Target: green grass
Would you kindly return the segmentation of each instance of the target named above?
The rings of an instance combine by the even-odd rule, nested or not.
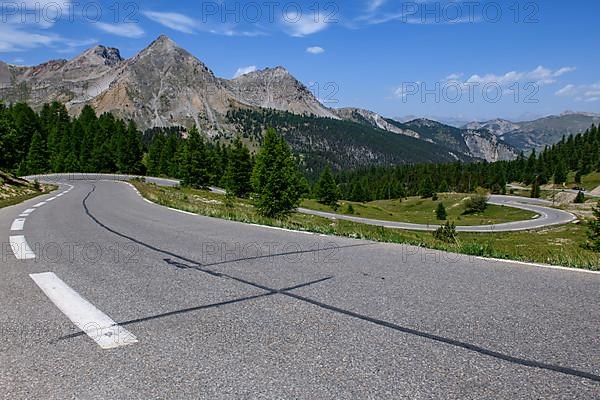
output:
[[[582,176],[581,183],[582,184],[578,184],[574,182],[575,173],[573,172],[568,175],[567,187],[570,188],[577,186],[578,187],[583,187],[587,191],[591,191],[600,186],[600,172],[596,172],[586,175]]]
[[[234,198],[229,200],[223,195],[197,190],[161,187],[137,181],[133,182],[143,196],[156,203],[202,215],[231,220],[346,237],[392,243],[399,243],[471,255],[542,263],[595,270],[600,270],[600,253],[594,253],[582,247],[586,240],[586,227],[582,224],[575,224],[534,232],[498,233],[483,234],[459,233],[457,243],[450,244],[435,240],[430,232],[419,232],[391,229],[341,220],[332,220],[320,217],[295,213],[283,220],[266,218],[257,214],[251,202],[247,200]]]
[[[440,202],[444,204],[448,215],[448,220],[453,222],[457,225],[469,226],[495,224],[531,219],[538,215],[532,212],[508,207],[493,205],[488,205],[487,209],[481,214],[462,215],[465,210],[465,200],[470,196],[467,194],[439,194],[437,202],[430,199],[423,199],[414,196],[404,200],[380,200],[367,203],[362,203],[343,201],[339,202],[340,206],[335,210],[314,200],[303,200],[302,207],[320,211],[335,212],[342,214],[380,220],[436,225],[444,223],[436,219],[435,210]],[[354,212],[351,214],[347,212],[348,204],[352,205]]]
[[[555,185],[557,191],[547,190],[541,190],[540,197],[541,199],[552,200],[552,196],[559,192],[562,189],[571,189],[575,187],[582,187],[587,191],[591,191],[600,186],[600,172],[596,172],[586,175],[582,176],[582,184],[577,184],[574,182],[575,172],[571,172],[568,176],[567,182],[564,186],[562,185]],[[511,190],[509,194],[517,196],[526,197],[530,197],[530,187],[526,190]]]

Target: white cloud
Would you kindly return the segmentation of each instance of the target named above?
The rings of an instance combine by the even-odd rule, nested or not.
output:
[[[240,31],[233,29],[211,29],[207,31],[214,34],[227,36],[234,37],[253,37],[264,36],[267,34],[262,31]]]
[[[394,96],[398,97],[399,98],[404,98],[408,96],[409,95],[415,94],[415,90],[419,90],[424,82],[420,81],[415,81],[417,82],[406,83],[394,90]]]
[[[330,18],[330,16],[325,13],[321,13],[289,11],[283,16],[282,21],[285,31],[290,35],[296,37],[304,37],[327,29],[330,24],[337,22],[336,20]]]
[[[308,53],[316,55],[321,54],[325,52],[325,49],[319,46],[314,46],[312,47],[308,47],[306,50]]]
[[[576,87],[572,84],[569,84],[555,92],[556,97],[557,96],[569,96],[574,95],[577,91]]]
[[[488,85],[492,84],[501,86],[502,87],[508,87],[516,83],[533,83],[539,86],[551,84],[555,83],[557,78],[576,69],[575,67],[563,67],[557,70],[552,70],[541,65],[530,71],[510,71],[502,75],[490,74],[481,75],[475,74],[468,78],[465,82],[465,84],[471,84]]]
[[[245,75],[249,73],[254,72],[258,69],[257,68],[256,66],[248,66],[246,67],[242,67],[238,68],[233,77],[234,78],[236,78],[240,76]]]
[[[590,102],[594,102],[600,100],[600,82],[596,82],[598,83],[579,85],[569,84],[565,86],[559,90],[555,92],[555,96],[568,97],[573,97],[577,101]]]
[[[539,66],[530,71],[510,71],[503,74],[498,74],[490,73],[481,75],[479,74],[473,74],[465,80],[462,73],[453,73],[447,76],[436,84],[446,88],[450,87],[465,93],[475,90],[485,90],[492,91],[497,90],[498,86],[503,89],[514,90],[514,84],[526,85],[531,84],[541,86],[556,83],[556,78],[576,70],[576,67],[564,67],[554,70],[541,66]],[[425,89],[435,87],[435,83],[431,83],[423,84],[422,82],[410,83],[405,82],[403,86],[394,90],[394,96],[398,98],[404,98],[411,94],[419,93],[419,90],[425,90],[420,86],[425,85]],[[557,95],[565,95],[570,90],[574,89],[570,87],[565,87],[556,92]]]
[[[98,22],[94,25],[103,31],[108,33],[120,36],[131,38],[138,38],[142,37],[146,33],[138,25],[134,23],[129,23],[111,24],[100,22]]]
[[[378,9],[388,1],[386,0],[369,0],[369,3],[367,8],[369,12],[372,12],[377,10]]]
[[[6,24],[0,24],[0,52],[7,52],[22,51],[39,47],[50,47],[64,39],[58,35],[49,33],[36,33],[31,31],[30,29],[24,30],[19,29],[18,27]]]
[[[197,25],[196,21],[182,14],[170,12],[165,12],[145,11],[141,13],[151,20],[169,28],[178,31],[185,33],[194,33]]]
[[[463,77],[465,75],[462,73],[453,73],[449,75],[445,78],[445,81],[456,81]]]
[[[169,12],[144,11],[142,14],[151,20],[171,29],[181,32],[191,34],[198,32],[205,32],[217,35],[228,36],[233,37],[237,36],[244,37],[255,37],[265,35],[265,32],[258,30],[238,30],[236,24],[219,21],[200,21],[179,13]]]

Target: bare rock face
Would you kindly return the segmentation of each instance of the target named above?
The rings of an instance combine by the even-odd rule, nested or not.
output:
[[[465,130],[463,136],[465,142],[473,156],[491,162],[507,160],[512,160],[518,157],[517,151],[513,148],[504,143],[495,135],[485,130]]]
[[[195,123],[210,136],[227,130],[226,114],[232,107],[255,108],[260,107],[322,117],[338,118],[333,112],[319,102],[307,88],[282,67],[269,68],[229,80],[219,78],[202,62],[164,35],[129,60],[123,60],[117,49],[97,46],[87,50],[70,61],[64,60],[51,61],[34,67],[19,67],[0,62],[0,99],[9,102],[23,101],[38,109],[45,103],[60,101],[64,103],[72,114],[78,114],[85,104],[92,105],[98,113],[109,112],[121,118],[134,120],[140,128],[179,126],[189,127]]]
[[[46,102],[61,101],[74,116],[88,103],[99,113],[110,112],[121,118],[134,120],[140,129],[159,127],[182,126],[188,128],[195,124],[207,135],[238,132],[227,118],[229,111],[239,108],[254,109],[268,108],[303,115],[350,121],[399,135],[403,135],[442,146],[457,155],[473,156],[490,161],[515,158],[517,149],[533,148],[556,137],[574,124],[577,128],[600,120],[596,115],[584,116],[574,113],[527,123],[512,124],[508,121],[498,120],[474,124],[462,129],[423,119],[403,123],[388,119],[372,111],[356,108],[331,109],[325,106],[299,81],[283,67],[269,68],[249,73],[230,80],[219,78],[202,62],[165,36],[161,36],[132,58],[124,60],[117,49],[96,45],[71,60],[53,60],[34,67],[17,66],[0,62],[0,100],[7,102],[25,102],[39,110]]]
[[[224,116],[236,99],[224,88],[221,82],[207,66],[165,36],[161,36],[148,47],[119,66],[115,77],[108,88],[90,102],[98,112],[110,112],[122,118],[135,120],[141,128],[197,125],[210,133],[218,132]]]
[[[499,138],[488,131],[484,129],[461,129],[446,125],[436,121],[421,118],[404,123],[403,125],[419,133],[422,139],[448,147],[456,154],[464,154],[491,162],[501,160],[510,160],[516,158],[518,154],[517,150],[505,143]]]
[[[253,106],[291,112],[297,114],[304,114],[339,119],[336,115],[317,100],[308,88],[291,75],[285,68],[280,66],[275,68],[268,68],[242,75],[232,80],[223,80],[224,84],[239,101]]]
[[[502,119],[497,119],[484,122],[472,122],[464,126],[465,129],[476,130],[485,129],[496,136],[501,137],[507,133],[515,130],[520,128],[519,125],[510,121]]]
[[[372,111],[358,108],[341,108],[333,110],[333,111],[337,116],[343,119],[365,124],[394,133],[416,138],[420,138],[420,134],[410,129],[404,129],[394,124],[387,120],[382,116]]]
[[[86,51],[70,61],[64,60],[55,60],[33,67],[22,67],[3,64],[0,68],[0,97],[5,100],[26,102],[35,108],[39,108],[45,103],[53,101],[62,101],[70,108],[80,103],[85,103],[103,92],[114,78],[116,70],[123,61],[117,49],[97,46]]]

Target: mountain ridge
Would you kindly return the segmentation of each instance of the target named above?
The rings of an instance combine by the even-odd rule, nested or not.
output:
[[[519,151],[538,147],[547,142],[560,140],[564,131],[571,133],[582,130],[582,124],[577,124],[571,129],[562,128],[548,134],[547,127],[534,126],[497,119],[494,123],[470,123],[460,128],[424,119],[399,122],[372,111],[354,107],[328,108],[315,97],[307,87],[282,66],[269,67],[229,79],[218,77],[206,64],[165,35],[161,35],[132,57],[124,59],[117,48],[100,45],[89,48],[70,60],[52,60],[33,67],[14,66],[0,61],[0,99],[12,102],[25,102],[39,110],[44,103],[55,101],[63,102],[72,114],[78,114],[85,105],[91,105],[99,113],[110,112],[123,119],[133,119],[142,130],[157,127],[188,127],[196,125],[209,136],[231,135],[238,133],[227,117],[230,110],[241,109],[254,110],[269,109],[320,118],[349,121],[393,134],[414,138],[449,149],[455,158],[473,157],[489,161],[514,158]],[[571,113],[557,117],[575,120],[582,117],[580,113]],[[530,129],[523,133],[517,129],[526,126]],[[594,120],[596,116],[586,116]]]

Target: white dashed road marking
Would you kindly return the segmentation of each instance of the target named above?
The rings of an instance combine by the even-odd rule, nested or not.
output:
[[[47,271],[46,273],[32,274],[30,276],[39,287],[58,308],[80,329],[84,332],[92,339],[103,349],[112,349],[118,347],[132,344],[138,342],[137,338],[127,330],[119,326],[113,320],[82,297],[53,273]]]
[[[18,218],[13,221],[13,222],[10,229],[12,231],[19,231],[23,230],[24,224],[26,220],[25,218]]]
[[[41,207],[46,204],[45,200],[44,202],[41,202],[33,206],[33,208],[37,208]]]
[[[36,256],[29,246],[24,236],[19,235],[17,236],[10,236],[9,241],[11,248],[16,258],[22,260],[32,259],[36,258]]]

